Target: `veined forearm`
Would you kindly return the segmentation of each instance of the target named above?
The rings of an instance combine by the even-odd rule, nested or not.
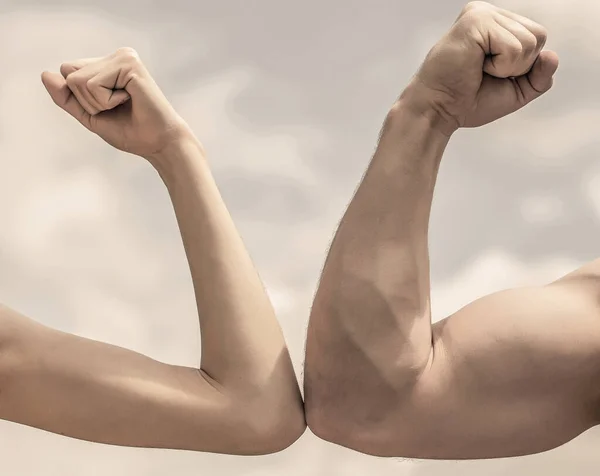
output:
[[[360,186],[340,225],[327,259],[311,316],[307,349],[307,402],[323,390],[318,378],[338,380],[339,388],[361,382],[361,387],[396,387],[404,385],[397,378],[397,369],[414,369],[418,371],[428,362],[431,346],[431,329],[429,309],[429,269],[427,243],[427,229],[436,175],[448,138],[434,131],[428,119],[415,113],[400,102],[388,115],[378,147]]]
[[[415,319],[429,320],[429,268],[427,242],[427,231],[435,181],[440,161],[448,139],[432,130],[427,119],[420,117],[400,104],[388,115],[378,147],[365,176],[340,225],[324,270],[319,299],[326,299],[328,308],[335,307],[344,327],[358,331],[366,325],[372,328],[378,313],[387,312],[389,319],[378,322],[382,335],[403,333],[407,341],[416,342],[414,332],[429,342],[429,323],[425,322],[417,329],[413,328]],[[362,331],[356,338],[369,338]]]

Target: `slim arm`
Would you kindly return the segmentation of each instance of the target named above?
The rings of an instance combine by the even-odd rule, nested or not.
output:
[[[200,368],[188,368],[164,364],[128,350],[50,329],[6,308],[0,309],[0,418],[87,440],[119,445],[170,448],[237,454],[258,454],[274,452],[287,447],[303,433],[305,426],[302,400],[283,336],[267,296],[215,184],[200,145],[194,137],[188,137],[156,157],[146,157],[155,167],[166,184],[175,209],[194,283],[202,333],[202,364]]]
[[[542,452],[565,443],[600,422],[600,300],[600,266],[597,261],[547,285],[498,292],[479,299],[431,327],[429,299],[429,268],[427,246],[428,221],[437,171],[448,138],[432,126],[431,119],[414,112],[419,109],[402,99],[388,116],[375,156],[342,221],[327,260],[310,319],[306,360],[305,392],[307,423],[314,433],[329,441],[374,455],[450,459],[507,457]]]

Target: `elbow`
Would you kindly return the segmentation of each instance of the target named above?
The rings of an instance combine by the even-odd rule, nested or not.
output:
[[[355,398],[342,398],[342,394],[351,395],[344,392],[324,395],[320,389],[312,385],[305,385],[305,415],[307,426],[314,435],[324,441],[364,453],[371,454],[360,442],[369,432],[369,428],[360,422],[357,413],[352,411],[353,407],[359,409],[366,406],[360,407]],[[333,387],[327,387],[332,391]]]
[[[294,444],[304,434],[307,427],[305,419],[304,412],[295,412],[295,416],[286,416],[283,421],[277,422],[273,425],[269,425],[263,430],[265,446],[264,447],[264,454],[270,454],[282,451]]]
[[[255,411],[250,415],[248,425],[250,429],[252,445],[248,453],[254,455],[264,455],[277,453],[286,449],[296,442],[305,432],[307,427],[305,418],[303,405],[291,404],[283,412],[275,411],[271,408],[265,408],[259,411]]]
[[[353,418],[350,413],[344,418],[333,416],[327,416],[314,408],[306,412],[307,425],[313,434],[324,441],[356,451],[370,456],[383,457],[412,457],[416,454],[412,448],[413,443],[404,443],[398,428],[394,428],[387,422],[382,422],[375,424],[365,425]]]
[[[341,431],[339,418],[328,416],[322,407],[309,400],[308,399],[305,408],[307,426],[312,433],[319,438],[330,443],[346,446],[343,442],[343,431]],[[344,423],[348,425],[348,420]]]
[[[363,427],[349,414],[343,418],[334,414],[327,415],[323,410],[317,406],[312,406],[306,410],[307,426],[316,437],[329,443],[344,447],[361,453],[373,456],[383,456],[379,442],[375,442],[375,435],[378,429],[371,427]]]
[[[383,385],[379,381],[379,385],[367,386],[353,386],[343,389],[339,386],[326,386],[329,390],[307,387],[305,409],[307,425],[313,434],[322,440],[366,454],[379,457],[406,456],[413,452],[412,446],[417,435],[412,426],[414,422],[413,407],[410,403],[410,392],[405,389],[398,389]]]

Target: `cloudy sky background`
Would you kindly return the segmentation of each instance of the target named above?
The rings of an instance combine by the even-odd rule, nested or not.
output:
[[[42,70],[55,70],[66,60],[109,54],[122,45],[136,48],[162,88],[207,147],[218,184],[276,305],[297,371],[301,372],[308,311],[325,254],[339,219],[371,155],[385,113],[430,48],[456,18],[464,1],[345,0],[284,2],[274,0],[217,2],[176,0],[131,2],[79,0],[0,0],[0,224],[0,301],[50,326],[127,347],[173,364],[196,365],[200,351],[191,281],[167,193],[155,172],[141,159],[115,151],[54,106],[38,78]],[[442,318],[473,299],[501,288],[547,282],[599,255],[600,217],[599,107],[600,3],[590,0],[503,0],[496,3],[532,17],[550,29],[549,46],[559,52],[561,63],[553,91],[519,113],[478,130],[461,131],[450,143],[442,166],[432,214],[431,247],[434,319]],[[427,462],[371,458],[320,441],[309,432],[294,446],[280,454],[258,458],[110,447],[70,439],[0,421],[0,473],[10,475],[249,475],[411,475],[596,474],[600,465],[600,431],[593,430],[555,451],[523,458],[469,462]]]

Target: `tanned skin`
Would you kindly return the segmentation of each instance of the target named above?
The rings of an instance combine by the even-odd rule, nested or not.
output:
[[[310,318],[305,367],[305,409],[309,428],[323,439],[372,455],[440,459],[493,458],[537,453],[560,446],[598,423],[600,411],[600,261],[595,261],[551,283],[526,288],[506,290],[481,298],[433,325],[431,321],[428,228],[433,194],[439,165],[450,138],[461,127],[479,127],[518,110],[551,89],[559,58],[554,52],[544,50],[546,29],[529,19],[483,2],[470,2],[448,32],[436,44],[388,114],[373,159],[338,228],[323,271]]]
[[[169,192],[183,240],[196,295],[202,339],[201,365],[196,368],[168,365],[123,348],[53,330],[6,307],[0,307],[0,418],[80,439],[116,445],[168,448],[245,455],[272,453],[286,448],[301,436],[306,427],[300,391],[284,339],[268,297],[215,184],[201,143],[171,106],[133,49],[123,48],[108,56],[63,63],[60,74],[45,72],[41,78],[53,101],[90,130],[118,149],[145,158],[159,173]],[[169,315],[164,317],[175,323],[177,316]]]

